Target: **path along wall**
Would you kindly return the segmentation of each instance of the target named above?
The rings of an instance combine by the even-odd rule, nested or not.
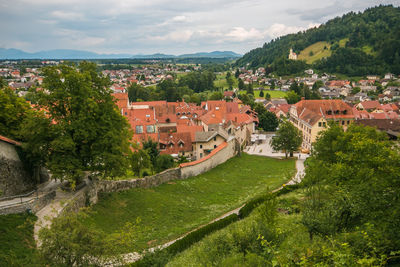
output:
[[[199,160],[187,163],[180,164],[180,166],[176,168],[166,170],[160,173],[142,178],[125,180],[93,180],[88,182],[88,186],[84,189],[77,199],[80,204],[73,204],[77,207],[71,208],[76,211],[79,206],[84,206],[88,204],[95,204],[98,200],[99,193],[106,193],[117,192],[127,190],[134,188],[147,188],[154,187],[173,180],[184,179],[201,174],[210,170],[218,165],[223,163],[237,154],[238,148],[235,139],[223,143],[215,149],[207,156]]]

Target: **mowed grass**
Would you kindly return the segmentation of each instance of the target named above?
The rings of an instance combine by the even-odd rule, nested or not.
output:
[[[263,90],[264,94],[264,97],[260,97],[259,94],[260,94],[260,90],[254,90],[254,94],[255,98],[265,98],[265,94],[268,93],[271,95],[271,98],[285,98],[283,97],[287,96],[287,92],[276,90]],[[243,94],[247,93],[246,92],[246,90],[242,90],[238,93]]]
[[[312,64],[312,63],[325,57],[330,57],[332,53],[331,49],[330,51],[330,46],[331,46],[328,42],[322,41],[313,44],[301,51],[298,57],[299,60],[305,60],[307,64]],[[312,55],[310,55],[310,52],[312,52]]]
[[[39,256],[36,250],[36,245],[33,236],[33,232],[34,224],[36,220],[36,216],[24,213],[22,214],[0,215],[0,266],[42,266]]]
[[[140,218],[141,222],[138,228],[136,242],[130,247],[121,247],[120,252],[138,251],[161,244],[165,243],[178,237],[189,231],[214,219],[225,213],[238,207],[250,199],[269,190],[276,188],[286,182],[295,171],[295,161],[273,159],[265,157],[242,154],[241,157],[233,158],[204,174],[184,180],[179,180],[148,189],[134,189],[122,192],[103,195],[99,202],[91,208],[92,214],[84,220],[91,226],[110,234],[119,230],[128,222],[133,222]]]
[[[227,72],[224,72],[221,74],[216,75],[216,78],[214,82],[214,85],[216,88],[229,89],[229,88],[228,84],[226,80],[226,76]],[[232,76],[233,83],[232,87],[234,88],[237,88],[238,86],[238,81],[235,77],[233,73]]]

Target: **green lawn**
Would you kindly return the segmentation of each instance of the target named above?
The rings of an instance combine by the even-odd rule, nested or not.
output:
[[[260,90],[254,90],[254,96],[257,98],[265,98],[265,94],[268,93],[271,95],[271,98],[284,98],[287,94],[287,92],[276,90],[263,90],[264,94],[264,97],[261,97],[259,96]],[[238,93],[242,94],[247,92],[245,90],[242,90]]]
[[[41,266],[38,254],[37,254],[35,242],[33,236],[33,228],[37,216],[25,214],[0,215],[0,266]]]
[[[224,72],[221,74],[216,75],[216,80],[214,82],[214,86],[217,88],[223,88],[224,90],[229,88],[229,87],[226,80],[226,73],[228,72]],[[238,81],[235,77],[233,73],[232,76],[231,75],[233,82],[233,88],[237,88],[238,86]]]
[[[122,192],[103,195],[100,201],[90,209],[95,212],[85,220],[92,227],[102,230],[110,234],[118,230],[127,222],[134,222],[138,216],[141,220],[137,234],[137,242],[131,248],[123,247],[120,252],[137,251],[169,241],[239,206],[255,196],[282,185],[295,171],[295,160],[278,160],[265,157],[242,154],[242,156],[233,158],[204,174],[184,180],[179,180],[150,189],[134,189]]]
[[[327,42],[322,42],[322,41],[313,44],[301,51],[298,57],[299,60],[305,60],[307,64],[312,64],[312,63],[325,57],[330,57],[332,53],[331,49],[330,51],[330,47],[331,45]],[[312,55],[310,55],[310,52],[312,52]]]

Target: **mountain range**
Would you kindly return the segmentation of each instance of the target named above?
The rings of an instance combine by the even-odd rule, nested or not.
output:
[[[178,55],[170,55],[158,53],[149,55],[145,55],[139,54],[135,55],[129,54],[101,54],[93,52],[80,50],[63,49],[49,50],[36,52],[32,53],[26,52],[22,50],[16,49],[10,49],[0,48],[0,59],[119,59],[123,58],[142,59],[155,59],[178,58],[238,58],[243,56],[231,51],[198,52],[198,53]]]

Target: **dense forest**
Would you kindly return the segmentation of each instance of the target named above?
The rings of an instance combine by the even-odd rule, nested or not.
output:
[[[340,17],[335,18],[318,27],[277,38],[247,53],[236,62],[236,66],[244,66],[248,63],[250,68],[265,67],[269,73],[274,72],[279,75],[287,75],[299,73],[308,67],[312,67],[323,72],[340,73],[352,76],[359,76],[369,74],[383,74],[388,71],[400,75],[400,8],[389,5],[385,6],[381,5],[377,7],[367,9],[362,13],[351,12]],[[311,45],[321,41],[328,42],[329,46],[323,48],[332,50],[331,56],[319,59],[310,66],[303,61],[296,61],[287,59],[291,47],[297,54]]]

